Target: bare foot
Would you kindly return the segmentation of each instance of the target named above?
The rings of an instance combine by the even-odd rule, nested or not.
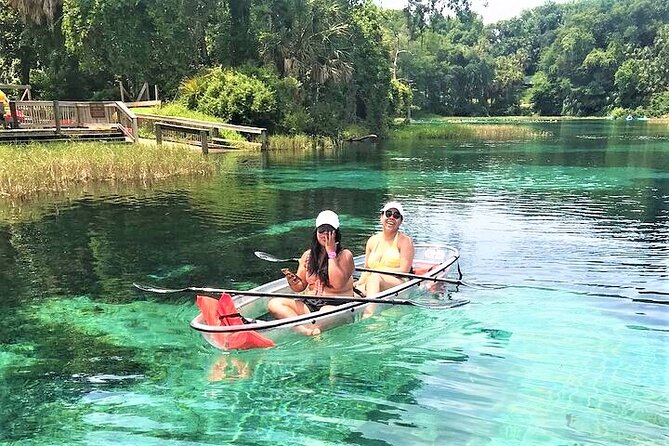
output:
[[[314,336],[320,334],[321,332],[320,328],[316,326],[311,327],[301,326],[294,327],[298,333],[308,336]]]

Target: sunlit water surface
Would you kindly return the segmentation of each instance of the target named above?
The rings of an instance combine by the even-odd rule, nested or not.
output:
[[[401,141],[380,146],[360,145],[333,152],[230,154],[221,159],[220,173],[212,178],[176,181],[148,188],[101,190],[75,199],[47,201],[34,210],[13,209],[0,227],[0,440],[3,444],[178,445],[208,444],[281,445],[446,445],[655,445],[669,442],[668,336],[669,266],[669,133],[666,125],[577,121],[529,124],[554,136],[540,141],[485,142]],[[442,311],[394,306],[374,318],[332,330],[314,338],[294,337],[274,349],[227,354],[210,348],[187,324],[196,313],[192,295],[146,295],[131,288],[132,281],[171,287],[206,285],[245,289],[278,277],[281,266],[254,258],[255,249],[290,258],[306,247],[316,212],[329,207],[340,213],[345,245],[362,254],[366,237],[378,228],[377,210],[390,197],[403,201],[407,215],[404,228],[418,242],[443,242],[459,247],[465,281],[509,286],[501,289],[458,288],[449,292],[472,301],[468,306]]]

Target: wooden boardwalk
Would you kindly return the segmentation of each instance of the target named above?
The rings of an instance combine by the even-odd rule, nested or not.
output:
[[[0,143],[40,141],[83,140],[122,141],[135,142],[139,140],[139,126],[145,127],[148,133],[153,132],[158,144],[169,141],[199,146],[203,153],[213,153],[227,151],[241,148],[265,150],[269,147],[266,128],[229,124],[221,122],[147,114],[134,114],[123,102],[113,101],[86,102],[76,101],[32,101],[11,101],[8,128],[0,128]],[[235,132],[243,138],[228,139],[224,136],[229,132]]]
[[[152,127],[158,144],[167,141],[198,145],[202,148],[203,153],[212,153],[238,149],[242,147],[252,149],[267,150],[268,146],[267,132],[265,128],[230,124],[214,121],[205,121],[188,118],[166,116],[140,113],[136,115],[140,127]],[[244,136],[245,140],[226,139],[222,134],[226,131],[232,131]]]
[[[111,140],[136,142],[138,138],[137,117],[121,102],[106,101],[101,102],[52,101],[10,101],[10,121],[5,123],[8,128],[0,128],[0,142],[18,142],[64,140]]]

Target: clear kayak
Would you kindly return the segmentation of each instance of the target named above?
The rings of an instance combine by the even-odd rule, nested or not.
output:
[[[287,296],[300,296],[290,289],[285,278],[278,279],[249,290],[220,298],[221,302],[210,297],[198,296],[198,301],[201,311],[191,322],[190,326],[201,333],[208,342],[215,347],[224,350],[231,350],[270,347],[280,343],[282,339],[303,327],[311,329],[318,327],[322,332],[344,324],[354,322],[362,317],[363,312],[379,312],[390,304],[406,304],[426,308],[452,308],[468,303],[466,299],[452,300],[442,300],[437,304],[423,303],[419,301],[403,300],[414,290],[421,288],[430,289],[442,283],[428,279],[433,278],[446,279],[451,266],[457,262],[460,254],[456,248],[444,245],[426,244],[416,244],[413,267],[414,272],[408,280],[375,296],[361,297],[341,297],[345,302],[329,309],[283,319],[274,319],[268,314],[267,305],[271,298]],[[231,325],[214,324],[222,319],[222,312],[234,320]],[[356,268],[364,269],[364,256],[355,257]],[[224,298],[231,299],[226,310],[220,306]],[[214,291],[214,289],[201,288],[197,291]]]

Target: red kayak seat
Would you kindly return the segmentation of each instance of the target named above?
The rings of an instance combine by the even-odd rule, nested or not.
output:
[[[420,275],[424,275],[434,268],[435,264],[429,263],[425,263],[415,262],[412,266],[413,270],[413,274]]]
[[[223,293],[218,300],[207,296],[199,295],[196,296],[196,302],[202,314],[207,325],[216,326],[228,326],[243,325],[243,320],[236,308],[229,294]],[[273,347],[275,344],[272,340],[265,337],[254,331],[241,331],[232,333],[210,333],[211,338],[218,347],[227,350],[239,349],[243,350],[247,349]]]

